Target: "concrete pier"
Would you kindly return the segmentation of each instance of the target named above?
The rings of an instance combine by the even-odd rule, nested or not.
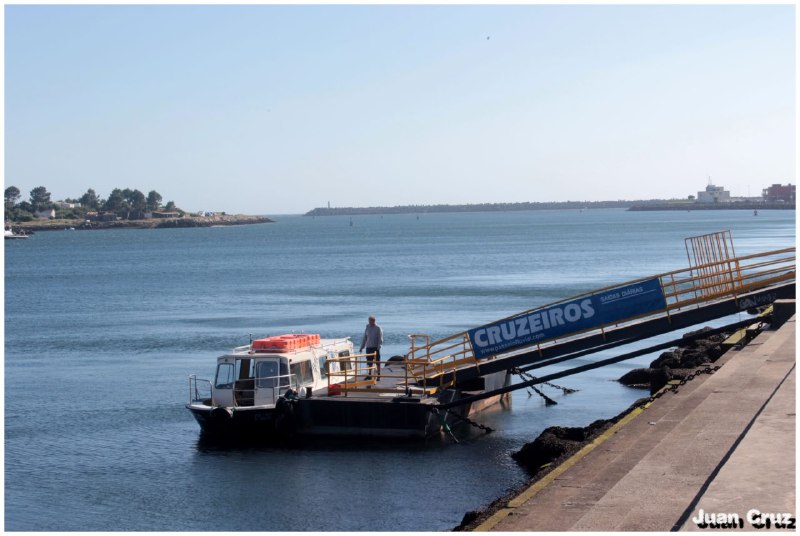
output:
[[[716,363],[724,365],[713,375],[702,375],[651,403],[645,410],[637,410],[508,503],[475,530],[480,531],[639,531],[704,530],[694,521],[702,511],[713,520],[729,521],[746,530],[765,528],[766,514],[773,514],[770,523],[796,517],[795,456],[796,415],[795,386],[795,316],[776,330],[764,331],[742,350],[730,350]]]

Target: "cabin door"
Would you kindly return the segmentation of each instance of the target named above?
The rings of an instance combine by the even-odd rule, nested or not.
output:
[[[234,366],[233,362],[223,362],[218,364],[215,380],[213,394],[213,405],[228,407],[233,406]]]
[[[278,397],[286,391],[289,383],[288,372],[288,364],[283,360],[278,358],[257,361],[255,371],[255,405],[275,405]]]

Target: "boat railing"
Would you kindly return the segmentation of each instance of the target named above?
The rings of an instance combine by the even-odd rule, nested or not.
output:
[[[406,357],[401,361],[380,361],[375,359],[375,353],[332,358],[326,362],[326,376],[328,380],[328,393],[332,395],[362,392],[374,394],[391,393],[408,396],[417,395],[429,395],[435,393],[441,386],[433,384],[432,380],[443,367],[440,363],[432,363],[424,359],[410,359]],[[380,365],[380,373],[376,372]]]
[[[352,392],[370,388],[377,384],[377,375],[376,368],[380,363],[375,361],[376,353],[356,354],[328,359],[325,364],[325,371],[328,382],[328,393],[332,394]]]
[[[189,403],[200,402],[210,404],[212,397],[212,386],[210,380],[197,378],[194,374],[189,376]]]

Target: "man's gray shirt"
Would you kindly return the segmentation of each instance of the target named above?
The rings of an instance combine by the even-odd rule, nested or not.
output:
[[[360,350],[367,348],[380,348],[383,342],[383,332],[381,327],[377,324],[373,325],[368,324],[366,327],[360,348]]]

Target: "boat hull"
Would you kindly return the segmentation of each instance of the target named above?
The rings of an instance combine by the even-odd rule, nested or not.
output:
[[[223,438],[283,439],[288,438],[321,436],[366,437],[401,439],[423,439],[440,434],[444,424],[455,426],[479,412],[500,402],[511,403],[509,394],[499,395],[471,404],[456,407],[447,412],[439,412],[436,408],[439,403],[448,403],[510,384],[510,376],[504,371],[494,373],[475,381],[465,389],[446,389],[437,396],[426,397],[412,396],[386,396],[362,394],[351,396],[314,395],[290,400],[280,397],[276,406],[250,407],[213,407],[210,400],[196,401],[186,406],[197,421],[205,435]]]
[[[227,437],[240,437],[249,436],[261,438],[279,437],[280,432],[290,432],[281,430],[278,420],[278,414],[274,408],[241,410],[232,411],[228,408],[202,406],[190,404],[186,406],[198,423],[203,433],[210,436]]]
[[[296,436],[361,436],[395,438],[423,438],[437,433],[440,429],[438,421],[429,410],[430,404],[371,402],[367,401],[351,402],[327,398],[297,400],[293,403],[291,411],[281,414],[273,408],[263,409],[230,410],[225,408],[202,407],[187,405],[204,434],[216,437],[278,439]]]
[[[255,408],[251,407],[237,408],[214,407],[197,403],[187,405],[205,435],[227,438],[241,438],[278,439],[303,436],[323,436],[366,437],[404,439],[422,439],[441,434],[443,423],[452,426],[460,424],[463,419],[500,402],[511,403],[508,395],[499,395],[474,404],[461,406],[444,413],[436,412],[436,405],[440,402],[451,402],[460,398],[477,394],[474,390],[467,391],[448,389],[436,397],[375,397],[315,396],[288,401],[282,399],[276,407]],[[484,388],[495,388],[507,383],[509,379],[506,374],[495,374]]]

